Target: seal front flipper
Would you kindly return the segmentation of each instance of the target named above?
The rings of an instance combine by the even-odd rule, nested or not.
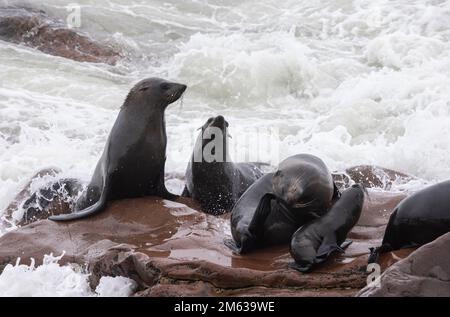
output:
[[[325,237],[322,242],[317,252],[315,263],[321,263],[325,261],[333,252],[337,251],[341,252],[345,252],[343,248],[337,244],[335,235],[334,233]],[[352,243],[344,242],[343,245],[345,244],[345,247],[347,247]]]
[[[241,236],[240,246],[240,250],[239,254],[247,253],[255,248],[264,228],[264,223],[271,210],[271,203],[275,196],[270,193],[266,193],[261,199],[256,209],[252,219],[249,224],[247,230],[249,231]]]
[[[252,219],[249,225],[248,230],[250,233],[258,237],[262,231],[264,223],[271,210],[271,204],[272,200],[276,198],[274,194],[270,193],[266,193],[261,199],[256,209]]]

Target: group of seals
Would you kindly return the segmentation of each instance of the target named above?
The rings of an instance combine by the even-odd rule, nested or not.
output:
[[[225,244],[240,255],[262,246],[288,243],[296,230],[302,225],[325,214],[334,199],[338,198],[339,194],[333,182],[331,174],[321,159],[309,154],[299,154],[288,158],[280,163],[276,172],[267,174],[254,183],[242,196],[233,208],[231,216],[231,232],[234,241],[226,240]]]
[[[334,251],[342,251],[349,243],[344,240],[360,217],[366,191],[362,185],[357,184],[340,194],[327,167],[321,159],[309,154],[297,154],[282,161],[275,172],[264,174],[261,168],[262,163],[232,163],[227,150],[228,123],[223,116],[210,117],[202,127],[186,172],[186,186],[183,194],[199,201],[204,211],[213,214],[221,214],[231,209],[231,231],[233,240],[226,240],[225,244],[237,253],[244,254],[263,246],[290,243],[291,256],[297,261],[290,267],[303,272],[309,271],[314,265],[322,262]],[[109,201],[153,195],[172,200],[177,197],[166,189],[164,179],[167,140],[164,116],[166,107],[180,98],[188,86],[156,78],[148,78],[137,83],[128,94],[108,138],[102,155],[98,162],[90,183],[77,201],[73,213],[48,217],[56,221],[80,219],[100,212]],[[409,247],[423,245],[450,231],[450,180],[429,187],[402,201],[395,209],[388,223],[382,245],[373,251],[369,261],[375,261],[378,253]],[[80,184],[70,179],[49,187],[30,198],[24,205],[31,205],[39,199],[50,200],[62,187],[74,192],[80,190]],[[209,148],[212,159],[205,159],[203,153]],[[210,148],[211,136],[215,135],[214,146]]]
[[[212,214],[221,214],[230,211],[236,202],[247,189],[251,185],[259,178],[263,175],[260,163],[235,163],[231,161],[228,149],[228,123],[223,116],[219,116],[209,118],[202,127],[194,147],[194,151],[186,171],[186,186],[183,192],[182,196],[191,197],[200,203],[203,211]],[[206,158],[207,153],[210,157]]]
[[[98,162],[91,180],[86,190],[76,203],[74,213],[64,215],[50,216],[50,220],[70,220],[83,218],[99,212],[105,207],[107,202],[113,200],[154,195],[169,199],[177,197],[168,192],[165,186],[164,179],[167,140],[165,127],[164,112],[167,106],[179,99],[187,87],[186,85],[170,82],[157,78],[149,78],[141,81],[133,87],[126,98],[108,138],[102,155]]]
[[[373,249],[369,258],[369,263],[376,262],[378,254],[400,249],[420,246],[430,242],[450,231],[450,181],[445,181],[440,183],[430,186],[415,193],[405,199],[398,204],[391,215],[380,247]]]

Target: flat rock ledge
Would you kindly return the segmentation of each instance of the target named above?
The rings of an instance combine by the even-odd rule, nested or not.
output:
[[[14,264],[19,256],[23,264],[29,264],[33,257],[39,265],[45,254],[59,255],[66,252],[59,264],[75,263],[80,265],[90,273],[90,283],[94,289],[102,276],[123,276],[133,279],[139,285],[134,296],[353,296],[366,285],[366,267],[369,247],[378,245],[389,215],[386,210],[405,197],[392,195],[374,195],[373,199],[364,208],[364,216],[349,236],[354,242],[345,253],[334,257],[309,274],[303,274],[288,268],[288,263],[292,261],[287,246],[265,248],[244,256],[233,254],[223,243],[223,238],[230,238],[229,215],[213,216],[196,211],[200,208],[191,199],[181,198],[176,202],[169,201],[154,197],[116,201],[111,203],[106,210],[90,218],[68,222],[54,222],[47,220],[40,220],[8,233],[0,238],[0,271],[8,264]],[[383,259],[386,267],[411,253],[387,254]]]

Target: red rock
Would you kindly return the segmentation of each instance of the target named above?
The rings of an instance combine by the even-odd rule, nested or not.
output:
[[[359,183],[363,184],[367,188],[373,187],[377,187],[381,188],[385,190],[389,190],[394,182],[397,181],[403,183],[407,182],[416,178],[401,172],[377,166],[371,165],[360,165],[346,169],[346,173],[355,183]]]
[[[65,251],[61,264],[71,262],[88,265],[88,269],[91,273],[91,286],[95,288],[101,276],[126,276],[136,281],[139,286],[137,296],[178,296],[182,294],[196,296],[259,296],[265,294],[272,296],[347,296],[356,294],[366,283],[366,267],[369,248],[380,244],[385,222],[384,207],[392,205],[402,197],[378,193],[375,198],[366,201],[363,212],[365,217],[353,230],[350,237],[354,242],[344,254],[335,256],[311,273],[303,274],[288,268],[288,263],[292,261],[286,245],[258,250],[245,256],[235,255],[223,244],[223,238],[230,238],[229,214],[218,217],[195,211],[200,207],[190,199],[180,198],[178,203],[152,197],[112,202],[103,212],[88,218],[70,222],[55,222],[40,220],[0,237],[0,270],[8,263],[14,263],[17,257],[21,257],[23,263],[30,264],[30,258],[34,257],[39,265],[44,253],[58,255]],[[398,259],[394,258],[386,261],[390,265]]]
[[[407,257],[388,268],[381,276],[380,287],[372,285],[366,287],[359,292],[358,296],[425,296],[450,296],[450,232],[434,241],[421,247]]]
[[[20,43],[39,50],[47,54],[59,56],[81,62],[106,63],[114,66],[121,57],[121,54],[114,49],[106,45],[102,45],[96,42],[87,36],[70,29],[60,21],[52,19],[45,14],[45,12],[31,9],[21,8],[0,8],[0,39],[19,44]]]
[[[203,214],[182,204],[149,197],[137,199],[112,202],[106,210],[95,216],[77,221],[61,223],[41,220],[0,237],[0,267],[15,261],[17,257],[21,257],[23,263],[29,263],[32,256],[39,264],[44,254],[60,254],[66,252],[60,263],[74,262],[81,264],[88,263],[88,268],[92,274],[91,282],[93,287],[97,284],[100,277],[105,275],[129,277],[137,281],[141,291],[148,295],[177,294],[183,289],[169,285],[183,285],[188,282],[186,293],[215,295],[222,294],[247,295],[246,288],[252,288],[249,292],[255,294],[264,290],[271,294],[295,294],[299,288],[301,293],[314,292],[325,295],[330,293],[325,290],[350,288],[354,293],[365,284],[365,267],[367,255],[356,259],[348,259],[337,257],[311,274],[301,274],[286,267],[291,260],[286,246],[275,247],[261,250],[245,256],[234,255],[223,243],[223,239],[229,235],[229,221],[228,216],[217,217]],[[182,197],[181,201],[195,208],[195,203]],[[195,287],[191,283],[198,283]],[[345,294],[352,293],[347,290]]]

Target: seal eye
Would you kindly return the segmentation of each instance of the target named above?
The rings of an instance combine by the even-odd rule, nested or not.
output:
[[[148,85],[147,87],[143,87],[138,90],[140,91],[145,91],[149,89]]]
[[[165,91],[170,89],[170,84],[166,83],[164,83],[160,85],[160,87],[162,90],[166,90]]]

